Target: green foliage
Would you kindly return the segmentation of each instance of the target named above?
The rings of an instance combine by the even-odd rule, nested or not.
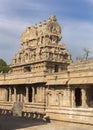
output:
[[[7,63],[2,59],[0,59],[0,72],[5,73],[7,73],[10,69],[9,65],[7,65]]]

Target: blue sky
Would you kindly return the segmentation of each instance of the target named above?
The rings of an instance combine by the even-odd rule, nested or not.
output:
[[[66,46],[68,50],[72,53],[73,59],[77,56],[83,55],[83,48],[88,48],[89,50],[93,50],[93,0],[14,0],[16,1],[10,0],[0,0],[0,58],[3,58],[9,65],[11,62],[12,58],[17,52],[20,46],[20,38],[21,34],[25,29],[27,26],[31,26],[36,23],[37,25],[41,20],[41,22],[45,19],[47,20],[49,16],[53,15],[54,13],[57,17],[57,19],[60,24],[62,28],[62,41]],[[92,52],[91,55],[93,56]]]

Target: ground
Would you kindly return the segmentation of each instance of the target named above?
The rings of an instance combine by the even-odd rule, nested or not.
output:
[[[56,123],[58,124],[54,123],[47,123],[43,121],[38,120],[29,118],[14,117],[12,116],[0,115],[0,130],[79,130],[77,129],[82,130],[93,130],[93,126],[78,124],[73,124],[59,123],[60,124]]]

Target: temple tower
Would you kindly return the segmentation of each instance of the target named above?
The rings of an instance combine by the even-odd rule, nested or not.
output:
[[[61,28],[57,21],[56,16],[50,16],[47,21],[45,19],[41,24],[41,21],[38,25],[30,26],[32,27],[27,27],[24,33],[22,34],[21,39],[21,46],[18,52],[14,57],[12,61],[11,68],[12,72],[14,73],[32,72],[38,73],[40,72],[45,73],[49,73],[60,72],[67,69],[68,64],[71,62],[71,55],[66,49],[63,43],[61,43],[61,39],[62,37],[61,32]]]

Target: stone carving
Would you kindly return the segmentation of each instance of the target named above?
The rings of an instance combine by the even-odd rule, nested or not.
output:
[[[48,20],[47,22],[45,19],[43,23],[40,22],[38,26],[35,24],[35,25],[31,27],[27,27],[26,31],[22,34],[21,39],[22,44],[25,43],[30,40],[37,39],[38,38],[39,39],[39,43],[42,43],[42,38],[43,40],[46,36],[50,37],[51,35],[52,41],[55,41],[55,43],[61,40],[61,28],[59,24],[58,24],[55,16],[51,16]]]
[[[27,27],[25,32],[22,34],[21,39],[21,46],[18,52],[15,56],[12,61],[12,65],[18,65],[26,63],[34,62],[42,60],[46,60],[57,61],[63,62],[63,60],[69,61],[71,58],[71,56],[69,52],[68,52],[63,44],[58,44],[62,37],[61,36],[61,28],[57,21],[56,16],[50,16],[47,21],[45,19],[41,24],[41,21],[38,25],[34,24],[36,25],[29,27]]]

